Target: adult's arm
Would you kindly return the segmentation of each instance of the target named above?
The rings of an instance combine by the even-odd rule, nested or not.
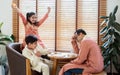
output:
[[[71,63],[80,64],[84,63],[87,59],[88,54],[90,49],[89,50],[89,46],[88,42],[90,41],[85,41],[87,40],[83,41],[82,40],[80,47],[79,53],[77,58],[72,61],[71,62]]]
[[[76,54],[80,53],[79,52],[78,44],[77,44],[76,40],[73,40],[71,41],[73,49]]]

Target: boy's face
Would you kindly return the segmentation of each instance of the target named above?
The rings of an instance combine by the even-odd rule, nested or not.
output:
[[[28,44],[28,48],[34,50],[37,46],[37,40],[36,42],[30,43]]]

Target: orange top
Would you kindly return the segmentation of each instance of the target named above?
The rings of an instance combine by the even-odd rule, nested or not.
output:
[[[47,19],[48,15],[48,13],[45,14],[43,18],[38,21],[38,26],[31,25],[26,19],[22,13],[19,13],[19,15],[22,19],[25,29],[25,36],[29,35],[30,34],[37,36],[38,40],[38,42],[44,49],[45,46],[40,38],[38,31],[39,26]],[[25,48],[25,41],[23,39],[23,45]]]

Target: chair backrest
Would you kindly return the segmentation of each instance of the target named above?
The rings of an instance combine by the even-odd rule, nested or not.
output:
[[[22,44],[19,43],[11,43],[7,45],[6,48],[6,49],[8,60],[9,65],[10,69],[10,75],[31,75],[31,70],[29,60],[26,58],[21,54],[22,52],[20,49],[20,45]]]

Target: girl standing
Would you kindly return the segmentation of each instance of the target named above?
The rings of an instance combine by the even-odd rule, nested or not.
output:
[[[41,39],[40,38],[38,31],[39,26],[42,25],[43,22],[47,19],[51,9],[52,8],[48,7],[48,11],[47,12],[43,17],[43,18],[38,21],[37,22],[37,17],[35,13],[33,12],[28,12],[26,15],[26,19],[25,17],[21,12],[20,10],[15,3],[12,3],[12,8],[15,9],[21,18],[23,22],[25,29],[25,36],[29,35],[30,34],[35,35],[38,39],[38,43],[44,48],[46,48]],[[23,41],[23,47],[25,47],[25,44],[26,46],[24,39]]]

